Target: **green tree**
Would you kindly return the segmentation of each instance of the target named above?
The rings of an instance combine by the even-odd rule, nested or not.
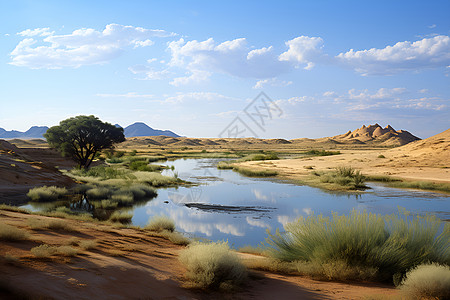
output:
[[[103,122],[93,115],[89,116],[80,115],[61,121],[59,125],[49,128],[44,135],[50,146],[58,150],[65,156],[72,157],[78,163],[79,167],[87,169],[90,165],[96,154],[103,149],[111,148],[114,143],[119,143],[125,141],[123,132],[123,128],[119,128],[109,123]]]

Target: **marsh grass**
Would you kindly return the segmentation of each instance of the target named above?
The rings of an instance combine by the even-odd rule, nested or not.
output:
[[[353,168],[345,166],[337,167],[334,171],[324,172],[313,171],[311,174],[317,177],[320,182],[323,183],[340,186],[350,190],[355,189],[363,189],[368,187],[365,184],[366,178],[360,171]]]
[[[235,167],[234,165],[233,170],[243,175],[250,177],[272,177],[278,175],[278,172],[273,170],[256,170],[244,167],[236,166]]]
[[[218,242],[205,244],[197,243],[189,245],[186,249],[181,252],[179,258],[187,270],[186,277],[191,283],[193,287],[209,289],[229,289],[237,286],[243,283],[247,277],[247,272],[245,267],[236,254],[230,250],[226,242]]]
[[[2,223],[0,223],[0,240],[11,241],[17,241],[28,240],[30,236],[28,232],[17,227]]]
[[[426,264],[420,265],[408,272],[405,278],[402,282],[400,288],[404,295],[409,299],[450,299],[450,268],[447,264],[446,266],[437,264]]]
[[[174,232],[175,230],[175,223],[173,220],[166,216],[155,216],[150,219],[145,227],[145,229],[158,232],[165,231]]]
[[[118,222],[124,224],[130,223],[133,216],[133,214],[129,212],[123,211],[114,211],[109,218],[109,221],[114,222]]]
[[[375,277],[379,280],[386,281],[397,281],[409,269],[418,264],[428,261],[442,263],[448,263],[450,259],[450,224],[442,222],[434,216],[416,217],[408,216],[408,212],[385,216],[353,210],[348,216],[334,213],[331,218],[313,215],[306,217],[300,217],[297,221],[286,224],[284,234],[277,231],[274,235],[270,234],[267,241],[272,247],[271,256],[282,261],[300,261],[316,263],[323,265],[338,262],[343,265],[338,268],[343,268],[344,264],[353,268],[377,270]]]
[[[27,195],[32,201],[54,201],[60,198],[68,193],[66,188],[62,188],[54,186],[41,186],[43,187],[38,187],[30,189]]]
[[[367,178],[368,181],[381,182],[385,185],[389,187],[398,188],[403,188],[416,189],[433,191],[437,191],[450,193],[450,183],[445,183],[426,181],[405,181],[401,179],[389,176],[383,175],[372,175]]]
[[[231,163],[226,161],[222,161],[218,163],[217,166],[218,169],[233,169],[233,165],[231,165]]]
[[[315,149],[304,152],[303,154],[311,156],[325,156],[338,155],[342,153],[339,151],[334,151],[318,150]]]
[[[161,232],[160,231],[160,235],[165,238],[169,240],[173,243],[177,245],[183,245],[185,246],[190,244],[191,242],[191,240],[180,233],[178,232],[167,231],[165,230]]]

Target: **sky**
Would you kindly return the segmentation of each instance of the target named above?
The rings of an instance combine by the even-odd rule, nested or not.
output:
[[[0,1],[0,129],[25,131],[32,126],[54,126],[64,119],[79,115],[94,115],[107,122],[125,127],[135,122],[144,122],[153,128],[170,130],[187,137],[207,137],[314,138],[337,135],[369,124],[390,125],[396,129],[407,130],[423,139],[450,128],[450,1],[345,1],[312,0],[308,1],[61,1]]]

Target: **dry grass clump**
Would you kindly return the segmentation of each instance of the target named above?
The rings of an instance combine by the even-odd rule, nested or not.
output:
[[[56,253],[60,255],[72,257],[72,256],[76,256],[78,254],[78,250],[70,246],[58,246],[60,247],[56,247]]]
[[[40,258],[48,258],[50,257],[56,253],[56,248],[52,246],[46,244],[42,244],[42,245],[35,247],[31,249],[31,252],[35,257]]]
[[[296,221],[285,225],[285,233],[278,232],[266,239],[272,247],[270,255],[282,261],[298,261],[309,262],[324,266],[328,264],[328,270],[324,269],[324,274],[331,278],[336,278],[338,273],[349,273],[344,278],[353,277],[359,273],[361,274],[361,280],[365,280],[372,272],[374,278],[384,281],[398,282],[406,271],[418,264],[429,261],[447,264],[450,259],[450,224],[444,223],[433,216],[419,217],[408,216],[406,212],[396,215],[383,216],[354,210],[348,216],[333,214],[332,218],[312,215],[307,217],[301,217]],[[332,269],[341,269],[339,272]]]
[[[180,233],[178,232],[163,231],[159,233],[163,237],[169,240],[173,243],[177,245],[183,245],[185,246],[190,244],[191,242],[191,240]]]
[[[70,246],[65,246],[67,245],[57,247],[45,244],[42,244],[42,245],[35,247],[31,249],[31,252],[35,257],[40,258],[49,258],[53,255],[71,256],[75,256],[78,254],[78,250]]]
[[[335,168],[335,171],[322,173],[318,172],[311,173],[316,176],[319,176],[320,182],[324,183],[337,184],[338,186],[342,186],[346,187],[350,189],[367,188],[367,187],[364,183],[366,178],[360,171],[350,167],[343,166]]]
[[[247,272],[245,267],[235,253],[230,250],[227,242],[219,242],[204,244],[198,243],[192,244],[180,253],[179,259],[184,264],[187,269],[186,277],[191,282],[193,287],[217,289],[218,288],[229,289],[241,284],[247,279]]]
[[[409,299],[450,299],[450,267],[433,263],[435,264],[422,264],[411,270],[407,273],[405,278],[402,282],[400,288],[404,294]]]
[[[64,220],[54,219],[49,221],[48,222],[48,229],[56,230],[69,231],[76,231],[68,222]]]
[[[54,201],[63,196],[67,194],[67,189],[65,188],[61,188],[54,186],[41,186],[43,187],[38,187],[30,189],[27,195],[33,201]]]
[[[48,220],[37,218],[31,218],[27,220],[27,224],[30,229],[35,230],[43,230],[48,228]]]
[[[83,240],[79,242],[79,247],[83,249],[84,250],[91,250],[97,247],[98,245],[97,241],[95,240]]]
[[[158,232],[165,231],[174,232],[175,230],[175,224],[173,220],[166,216],[156,216],[152,218],[151,218],[145,228],[145,229]]]
[[[26,231],[13,226],[8,225],[3,223],[0,223],[0,240],[13,241],[18,241],[25,240],[29,239],[29,233]]]

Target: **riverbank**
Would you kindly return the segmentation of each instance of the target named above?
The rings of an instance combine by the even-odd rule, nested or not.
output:
[[[279,296],[285,299],[364,299],[368,297],[389,297],[398,295],[398,291],[390,286],[367,283],[343,283],[316,281],[300,276],[287,276],[268,272],[252,271],[249,281],[241,290],[225,292],[194,290],[183,288],[185,281],[183,276],[185,269],[178,260],[178,254],[185,247],[174,244],[165,238],[151,232],[137,228],[124,228],[118,225],[78,220],[56,218],[1,209],[0,214],[0,224],[13,226],[26,234],[17,240],[3,240],[0,244],[0,298],[5,299],[15,299],[20,296],[31,298],[69,299],[75,297],[79,299],[120,299],[141,298],[164,299],[170,298],[197,299],[208,299],[212,297],[222,299],[272,299]],[[56,249],[65,249],[50,255],[38,258],[30,249],[46,244]],[[44,222],[60,225],[37,229]],[[248,254],[240,254],[243,259],[255,259]]]

